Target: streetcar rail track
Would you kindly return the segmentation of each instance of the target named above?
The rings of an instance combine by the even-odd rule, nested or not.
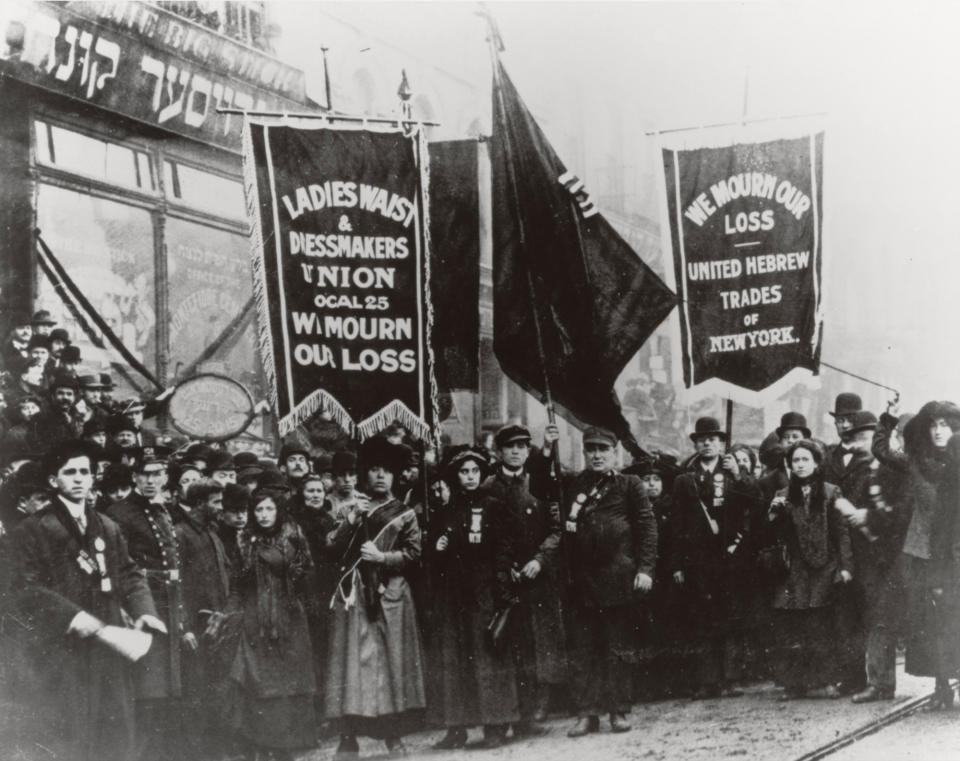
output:
[[[934,692],[910,700],[886,714],[860,727],[794,759],[794,761],[819,761],[895,723],[917,712],[929,704],[934,696]],[[951,680],[951,689],[956,689],[958,685],[958,680]]]

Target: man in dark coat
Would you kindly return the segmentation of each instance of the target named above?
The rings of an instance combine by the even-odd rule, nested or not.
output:
[[[515,736],[540,732],[536,723],[546,718],[551,685],[560,685],[567,680],[567,657],[558,567],[558,555],[561,538],[559,505],[536,498],[530,491],[531,476],[525,469],[530,450],[531,434],[523,425],[506,425],[494,437],[500,454],[500,463],[495,473],[486,479],[482,488],[501,502],[509,513],[508,525],[513,526],[516,535],[511,537],[513,576],[518,585],[520,602],[513,612],[512,635],[518,682],[521,720],[514,728]]]
[[[871,587],[878,592],[888,564],[884,552],[861,530],[850,526],[849,530],[854,561],[853,581],[842,589],[844,598],[838,609],[840,638],[842,642],[839,663],[841,682],[838,689],[845,694],[858,693],[866,687],[865,657],[866,643],[867,588]],[[842,416],[841,444],[830,447],[823,466],[824,480],[839,487],[844,498],[857,509],[867,509],[871,506],[870,487],[875,476],[874,459],[871,451],[874,433],[877,427],[877,419],[871,412],[860,410]],[[874,673],[880,693],[893,695],[889,688],[896,675],[884,665],[883,674]],[[891,643],[884,636],[885,628],[876,639],[874,647],[883,648]]]
[[[188,747],[199,758],[212,757],[224,747],[218,736],[215,686],[228,676],[218,671],[212,658],[213,633],[218,627],[227,607],[230,569],[226,551],[215,529],[223,504],[223,486],[209,478],[189,484],[181,504],[182,519],[175,527],[183,571],[184,628],[182,660],[183,715],[184,731]]]
[[[119,525],[125,536],[131,555],[145,573],[160,617],[165,620],[169,635],[142,660],[135,673],[137,696],[137,723],[139,759],[182,758],[179,720],[181,689],[181,638],[185,633],[182,588],[182,571],[173,523],[162,499],[162,491],[167,479],[167,464],[156,447],[139,448],[134,470],[135,489],[128,498],[109,507],[105,513]]]
[[[49,411],[42,414],[38,422],[39,434],[44,445],[48,446],[56,442],[79,438],[82,434],[82,424],[74,412],[74,406],[77,400],[77,388],[75,379],[58,373],[50,382],[49,389]]]
[[[31,623],[33,652],[41,682],[42,708],[52,709],[52,719],[43,722],[38,742],[71,761],[127,761],[132,757],[134,730],[134,698],[128,662],[97,639],[104,625],[124,626],[121,607],[136,620],[137,628],[162,630],[144,575],[129,555],[122,533],[115,523],[84,504],[93,483],[91,447],[83,442],[69,441],[56,444],[44,459],[43,470],[56,496],[52,504],[21,524],[12,543],[16,570],[14,584],[20,595],[19,607]]]
[[[896,681],[896,648],[901,612],[906,602],[896,563],[902,547],[907,521],[893,513],[893,505],[898,499],[897,490],[889,481],[872,452],[878,420],[871,412],[859,411],[850,416],[852,426],[845,432],[843,445],[832,450],[825,464],[826,480],[837,485],[854,509],[846,511],[854,562],[854,581],[858,606],[851,611],[857,616],[846,623],[859,626],[854,632],[844,631],[846,662],[844,687],[850,684],[861,686],[865,676],[866,688],[852,696],[856,703],[893,699]]]
[[[744,572],[749,536],[749,521],[752,507],[760,498],[760,490],[751,474],[741,472],[734,456],[725,453],[728,436],[715,418],[705,417],[697,420],[691,437],[698,450],[687,471],[676,479],[673,491],[675,523],[674,554],[670,562],[675,583],[685,585],[691,598],[698,664],[695,697],[702,698],[738,694],[728,683],[726,648],[728,640],[741,636],[746,602],[743,592],[747,582]]]
[[[565,514],[565,540],[569,546],[568,557],[571,563],[575,677],[575,696],[579,719],[567,736],[579,737],[599,730],[599,713],[609,713],[612,732],[629,731],[624,715],[630,710],[630,663],[635,662],[638,636],[635,593],[646,595],[652,589],[658,539],[656,520],[639,477],[615,473],[617,437],[603,428],[588,428],[582,436],[587,469],[573,480],[571,493],[576,494]]]

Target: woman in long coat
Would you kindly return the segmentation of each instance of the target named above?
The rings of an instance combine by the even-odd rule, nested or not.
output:
[[[451,485],[452,499],[443,513],[443,524],[433,548],[433,590],[438,616],[434,633],[436,658],[433,668],[439,672],[439,691],[429,713],[447,727],[447,735],[433,747],[441,750],[463,747],[467,739],[467,726],[484,725],[483,747],[496,747],[503,743],[508,725],[520,720],[515,664],[508,648],[495,652],[485,639],[486,628],[494,615],[516,603],[516,593],[512,588],[510,543],[513,533],[508,523],[507,509],[499,500],[479,488],[487,464],[485,452],[464,446],[452,450],[444,468],[447,483]]]
[[[316,688],[312,666],[311,642],[304,605],[304,579],[313,567],[306,541],[297,525],[285,518],[283,491],[262,488],[253,495],[250,519],[240,539],[240,562],[232,578],[229,610],[243,612],[239,645],[231,670],[231,678],[239,687],[239,699],[234,707],[231,724],[247,741],[255,754],[260,749],[269,750],[278,759],[289,758],[291,749],[312,747],[316,741],[313,697]]]
[[[774,593],[775,628],[778,644],[775,668],[777,680],[785,689],[784,698],[819,697],[837,697],[838,664],[836,649],[836,585],[849,583],[852,579],[853,561],[849,534],[835,503],[843,499],[836,485],[824,482],[820,469],[823,453],[817,443],[804,439],[791,446],[786,456],[791,478],[788,487],[777,491],[768,513],[779,545],[783,548],[786,574]]]
[[[421,536],[415,512],[393,496],[393,485],[406,462],[406,451],[377,436],[365,442],[360,454],[360,475],[370,499],[359,500],[341,524],[328,535],[329,551],[339,559],[339,580],[332,600],[325,691],[326,719],[340,723],[341,739],[337,754],[339,758],[355,757],[358,752],[357,734],[384,740],[389,752],[403,753],[404,747],[400,738],[420,722],[425,699],[421,646],[414,603],[405,572],[420,560]]]
[[[935,677],[934,707],[949,708],[954,701],[949,679],[960,666],[960,655],[955,628],[951,626],[951,620],[956,617],[956,579],[951,593],[949,578],[956,564],[950,560],[957,548],[951,545],[952,533],[955,529],[957,462],[948,451],[949,438],[960,429],[960,408],[950,402],[930,401],[903,428],[903,451],[893,451],[889,445],[889,434],[897,418],[884,414],[873,447],[874,454],[881,463],[905,475],[901,501],[895,509],[908,512],[910,516],[901,559],[902,571],[907,588],[907,611],[908,631],[905,666],[907,673],[918,676]]]

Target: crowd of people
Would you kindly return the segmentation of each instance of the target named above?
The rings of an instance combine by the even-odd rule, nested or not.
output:
[[[632,703],[661,697],[732,698],[750,683],[776,681],[783,700],[844,697],[863,703],[894,698],[897,645],[905,643],[907,672],[934,678],[936,707],[952,705],[950,681],[960,670],[960,442],[960,407],[931,401],[914,416],[867,412],[856,394],[840,394],[833,405],[838,441],[815,441],[803,415],[790,411],[758,449],[732,442],[718,420],[703,416],[689,433],[694,453],[685,461],[650,455],[620,469],[617,436],[601,427],[583,431],[584,472],[567,474],[559,467],[557,426],[549,425],[537,444],[526,426],[508,423],[488,444],[447,446],[438,460],[396,425],[356,447],[327,453],[290,438],[274,460],[194,441],[169,449],[143,429],[143,419],[161,406],[156,400],[112,399],[109,378],[66,368],[25,329],[5,347],[6,393],[0,540],[3,694],[9,703],[31,707],[10,735],[76,760],[284,758],[339,734],[338,759],[356,758],[361,736],[381,739],[390,755],[404,754],[403,736],[419,728],[443,729],[435,748],[496,748],[515,738],[540,735],[548,713],[572,713],[571,739],[597,732],[604,716],[612,732],[626,732]],[[151,634],[151,647],[135,662],[111,645],[114,628]]]

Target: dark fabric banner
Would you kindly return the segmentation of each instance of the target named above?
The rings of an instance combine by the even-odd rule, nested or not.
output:
[[[527,109],[501,65],[493,97],[494,126],[491,153],[493,175],[494,297],[494,351],[505,373],[526,390],[542,398],[548,383],[555,403],[582,424],[601,425],[615,430],[630,448],[636,447],[613,387],[624,366],[675,305],[675,296],[597,211],[581,181],[567,170]],[[539,356],[536,333],[537,319],[541,328],[543,356]]]
[[[416,435],[428,435],[434,399],[429,344],[428,266],[424,238],[425,195],[420,158],[426,158],[421,138],[390,132],[300,128],[250,123],[245,141],[245,172],[253,234],[254,293],[257,304],[260,344],[266,373],[283,435],[322,409],[348,431],[367,438],[397,420]]]
[[[480,254],[479,229],[478,144],[476,140],[433,142],[429,145],[430,161],[430,251],[431,295],[433,306],[432,344],[436,363],[435,371],[438,387],[442,392],[456,389],[478,391]]]
[[[754,392],[767,388],[798,367],[818,374],[822,336],[820,310],[823,132],[798,138],[691,150],[663,150],[663,155],[675,272],[681,297],[681,327],[684,381],[688,388],[713,379]]]

